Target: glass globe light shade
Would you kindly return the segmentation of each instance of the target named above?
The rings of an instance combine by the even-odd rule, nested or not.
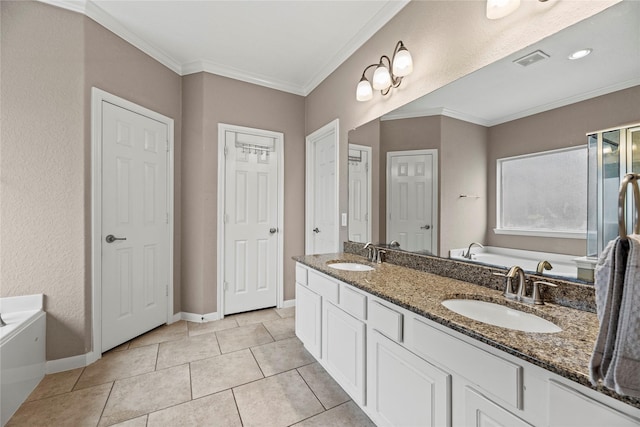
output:
[[[356,96],[357,101],[367,101],[371,100],[373,95],[373,91],[371,85],[367,79],[363,75],[363,77],[357,85]]]
[[[486,14],[488,19],[499,19],[504,17],[510,14],[516,10],[520,5],[520,0],[487,0]]]
[[[409,51],[403,46],[402,46],[395,55],[393,62],[393,74],[396,76],[403,77],[409,75],[413,70],[413,63],[411,55]]]
[[[391,77],[387,68],[387,67],[381,64],[375,70],[373,76],[373,89],[378,90],[384,90],[391,86]]]

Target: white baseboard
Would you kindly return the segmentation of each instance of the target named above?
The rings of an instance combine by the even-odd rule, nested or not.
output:
[[[199,323],[203,323],[212,321],[219,320],[219,316],[217,312],[210,313],[204,314],[197,314],[184,312],[180,312],[179,315],[181,320],[185,320],[187,321]]]
[[[46,361],[45,370],[46,374],[51,374],[70,370],[78,368],[84,367],[100,359],[101,355],[93,352],[88,352],[88,353],[60,359]],[[185,312],[180,312],[173,315],[170,324],[180,320],[184,320],[198,323],[202,323],[219,320],[219,316],[217,312],[209,313],[203,315]],[[295,299],[283,301],[283,308],[295,307]]]
[[[98,360],[100,356],[93,352],[88,352],[88,353],[66,358],[46,361],[45,370],[46,374],[51,374],[84,367]]]

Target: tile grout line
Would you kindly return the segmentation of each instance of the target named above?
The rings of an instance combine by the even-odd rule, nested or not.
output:
[[[99,425],[101,421],[108,402],[110,398],[113,391],[113,389],[115,385],[115,380],[114,380],[111,385],[109,392],[109,393],[98,418],[98,421],[96,425],[97,426]]]
[[[254,353],[251,347],[248,348],[248,349],[253,358],[261,373],[263,377],[262,379],[267,378],[267,376],[265,375],[263,370]]]
[[[313,389],[309,384],[302,373],[298,370],[301,368],[310,365],[304,365],[304,366],[296,368],[295,368],[298,374],[302,379],[308,388],[312,393],[317,400],[324,409],[323,413],[324,412],[328,410],[324,404],[319,398]]]
[[[244,426],[244,421],[243,423],[242,415],[239,409],[236,398],[233,386],[230,390],[232,394],[236,408],[237,413],[241,423],[241,426]]]

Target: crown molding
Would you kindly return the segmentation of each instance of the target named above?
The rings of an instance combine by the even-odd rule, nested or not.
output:
[[[640,85],[640,77],[600,88],[573,96],[568,97],[549,103],[541,105],[491,120],[475,116],[470,114],[441,107],[433,108],[427,108],[409,111],[392,112],[380,117],[380,121],[397,120],[402,119],[424,117],[441,115],[487,127],[491,127],[515,120],[576,103],[632,87]]]
[[[184,64],[178,61],[158,47],[149,43],[122,25],[96,4],[87,0],[39,0],[37,1],[85,15],[181,76],[201,72],[206,72],[306,97],[313,90],[405,6],[411,0],[402,0],[389,2],[324,66],[305,84],[298,85],[254,73],[251,73],[203,59]]]
[[[123,26],[110,15],[94,3],[86,0],[37,0],[40,2],[72,11],[83,14],[94,21],[159,62],[176,73],[182,76],[182,68],[181,64],[157,47],[147,42]]]
[[[201,72],[205,72],[246,82],[302,96],[307,95],[301,86],[288,83],[287,82],[270,79],[258,74],[250,73],[209,61],[204,60],[200,60],[186,64],[182,66],[182,75],[187,75]]]
[[[303,93],[305,96],[309,94],[323,81],[351,56],[411,1],[409,0],[390,1],[350,40],[346,43],[344,47],[337,52],[303,87]]]
[[[37,1],[57,7],[78,13],[85,14],[86,8],[86,4],[87,4],[86,0],[37,0]]]
[[[484,119],[465,113],[438,106],[437,108],[428,108],[404,112],[393,112],[386,114],[379,119],[382,121],[397,120],[401,119],[414,118],[433,116],[444,116],[487,127],[490,126],[488,121]]]
[[[541,105],[515,113],[493,120],[488,121],[488,126],[493,126],[533,115],[583,101],[611,93],[629,88],[635,86],[640,85],[640,77],[589,91],[555,101],[551,103]]]

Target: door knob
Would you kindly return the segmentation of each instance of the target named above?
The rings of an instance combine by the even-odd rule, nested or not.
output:
[[[269,231],[270,234],[274,234],[279,230],[276,228],[270,228]]]
[[[125,238],[118,238],[113,235],[109,234],[111,235],[106,236],[105,240],[106,240],[107,243],[112,243],[117,240],[126,240],[126,236]]]
[[[428,230],[432,227],[430,225],[426,225],[419,228],[423,229]]]
[[[320,231],[318,227],[314,228],[312,231],[315,233],[319,233]]]

